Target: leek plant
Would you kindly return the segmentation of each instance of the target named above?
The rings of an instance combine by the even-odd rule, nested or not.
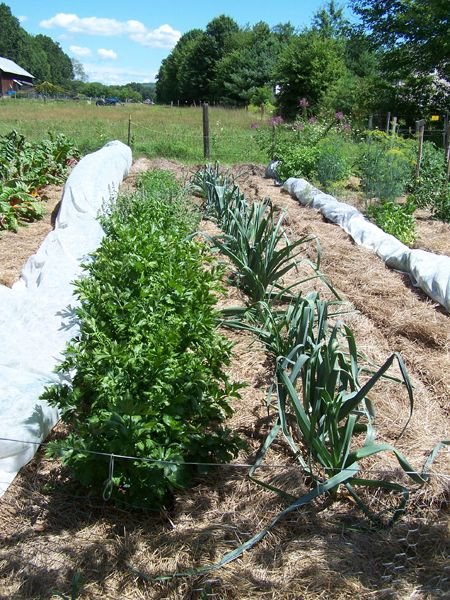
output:
[[[331,500],[335,499],[342,484],[369,519],[378,525],[389,526],[404,513],[409,496],[409,488],[396,482],[359,476],[361,460],[385,452],[392,452],[406,475],[415,483],[422,484],[428,480],[428,471],[438,451],[450,442],[441,442],[435,446],[421,472],[417,471],[393,445],[386,443],[377,443],[374,422],[375,411],[367,395],[396,361],[400,369],[401,377],[409,398],[409,417],[399,437],[408,425],[413,409],[413,388],[401,356],[394,352],[362,386],[359,381],[364,370],[358,363],[359,356],[353,332],[342,321],[329,328],[327,315],[328,303],[320,300],[317,295],[310,294],[283,316],[284,336],[267,337],[268,317],[259,331],[261,338],[272,352],[286,349],[286,342],[292,342],[290,351],[279,354],[276,360],[275,384],[278,409],[277,419],[262,446],[249,475],[253,480],[291,500],[292,504],[279,517],[326,493]],[[316,485],[312,491],[298,499],[271,485],[258,480],[253,476],[281,430],[301,467]],[[364,488],[381,490],[398,495],[399,500],[386,521],[372,511],[359,490]],[[285,323],[292,317],[292,328]]]
[[[248,297],[252,304],[264,300],[294,298],[289,292],[289,287],[282,284],[282,277],[298,265],[297,257],[303,252],[302,245],[316,239],[313,235],[304,235],[293,243],[289,242],[282,224],[284,219],[284,213],[275,220],[273,207],[265,203],[255,202],[247,212],[239,210],[233,211],[229,208],[227,227],[229,232],[214,238],[213,242],[220,252],[231,260],[236,269],[236,279],[239,286]],[[315,271],[314,277],[318,276]]]

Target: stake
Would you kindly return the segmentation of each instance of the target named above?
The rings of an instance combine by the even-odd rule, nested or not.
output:
[[[424,134],[425,126],[425,119],[420,119],[422,120],[416,121],[416,132],[418,132],[418,154],[416,168],[416,178],[418,178],[420,174],[421,163],[423,151]]]
[[[208,104],[206,101],[203,105],[203,136],[204,156],[205,160],[210,158],[210,153],[209,130],[209,119]]]
[[[391,112],[388,112],[387,115],[386,125],[386,129],[385,130],[387,135],[389,134],[390,126]]]
[[[131,146],[131,114],[129,114],[128,127],[128,146],[132,147]]]

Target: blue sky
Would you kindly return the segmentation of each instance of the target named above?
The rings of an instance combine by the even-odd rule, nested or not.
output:
[[[182,34],[194,28],[204,29],[209,21],[220,14],[225,14],[233,18],[241,26],[252,25],[259,21],[265,21],[271,26],[289,21],[299,29],[309,25],[314,14],[324,4],[325,0],[278,0],[272,3],[261,0],[233,0],[221,3],[209,0],[142,0],[134,3],[123,0],[47,0],[40,2],[33,0],[5,0],[14,16],[20,19],[23,28],[33,35],[41,33],[47,35],[59,43],[65,52],[82,63],[90,81],[98,81],[108,84],[123,84],[131,81],[142,82],[154,81],[162,59],[167,56]]]

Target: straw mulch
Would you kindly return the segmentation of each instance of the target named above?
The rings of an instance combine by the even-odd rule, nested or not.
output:
[[[413,485],[409,512],[391,529],[373,529],[348,495],[342,494],[334,504],[321,500],[293,513],[277,525],[259,544],[229,565],[212,573],[177,577],[173,576],[214,562],[264,527],[286,505],[280,497],[251,481],[241,464],[250,463],[273,422],[273,410],[267,407],[267,391],[272,381],[272,369],[260,344],[248,334],[226,332],[235,344],[231,375],[246,383],[229,424],[249,442],[234,465],[214,468],[192,488],[177,495],[173,505],[157,515],[146,510],[122,510],[85,495],[56,461],[45,458],[42,450],[21,472],[0,502],[0,598],[24,599],[68,597],[130,599],[288,599],[397,599],[432,600],[449,598],[450,583],[448,517],[450,469],[449,452],[443,452],[434,465],[431,483],[421,489]],[[448,436],[449,316],[410,286],[403,275],[389,271],[378,258],[353,244],[339,228],[324,222],[313,210],[302,207],[262,177],[258,167],[240,168],[242,190],[251,198],[271,197],[273,204],[288,211],[287,226],[291,239],[305,231],[319,235],[322,248],[322,270],[347,302],[345,319],[354,330],[360,351],[379,365],[395,350],[403,354],[415,387],[415,413],[406,434],[396,440],[408,415],[407,397],[401,387],[388,381],[381,382],[372,398],[377,410],[377,427],[381,440],[392,442],[419,468],[435,442]],[[309,482],[294,461],[290,450],[280,438],[272,447],[257,477],[298,496],[308,490]],[[405,481],[391,455],[369,461],[365,474]],[[370,500],[373,510],[383,510],[396,500],[374,491]],[[242,304],[243,297],[230,287],[221,305]],[[327,296],[331,293],[318,280],[313,285]],[[171,169],[185,177],[185,169],[171,162]],[[63,434],[58,427],[53,436]]]

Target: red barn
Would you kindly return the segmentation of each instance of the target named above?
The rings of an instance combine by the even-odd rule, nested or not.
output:
[[[33,85],[34,76],[22,68],[13,61],[2,57],[0,57],[0,96],[6,96],[22,89]]]

